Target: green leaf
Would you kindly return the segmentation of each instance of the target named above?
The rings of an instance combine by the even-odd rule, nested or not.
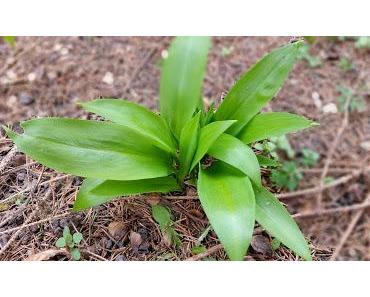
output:
[[[78,261],[81,259],[81,254],[79,250],[80,249],[74,248],[70,250],[70,252],[73,259],[73,260]]]
[[[276,169],[272,170],[271,175],[271,181],[277,185],[281,187],[287,188],[291,191],[295,190],[298,186],[300,181],[303,177],[302,173],[301,173],[297,167],[296,163],[292,161],[286,161],[288,162],[284,162],[282,166],[278,169]]]
[[[3,36],[3,40],[8,44],[13,47],[15,46],[15,42],[16,42],[15,36]]]
[[[22,123],[25,132],[21,136],[14,133],[8,133],[19,149],[41,163],[59,171],[79,176],[115,180],[129,180],[151,178],[166,176],[172,173],[170,165],[171,160],[168,154],[153,146],[148,139],[129,128],[112,123],[71,119],[48,118],[44,119],[32,120]]]
[[[278,167],[282,164],[279,161],[266,157],[262,155],[256,155],[258,162],[260,166],[269,167]]]
[[[63,237],[66,238],[70,235],[71,235],[70,230],[68,226],[64,226],[63,233]]]
[[[259,164],[256,156],[251,148],[247,145],[242,142],[238,139],[228,134],[222,134],[213,144],[209,150],[208,149],[208,154],[228,164],[233,166],[241,171],[249,177],[252,181],[258,185],[261,185],[261,177]]]
[[[255,197],[256,201],[256,221],[269,233],[274,237],[275,237],[282,243],[304,259],[307,260],[312,260],[309,247],[304,237],[296,223],[282,204],[265,188],[254,186]]]
[[[171,225],[171,214],[168,209],[167,207],[160,205],[153,205],[152,208],[152,214],[155,220],[160,226],[161,231],[163,231],[168,227]]]
[[[77,232],[73,234],[73,241],[75,244],[79,244],[82,240],[83,239],[83,235],[79,232]]]
[[[211,45],[209,37],[177,37],[172,43],[170,47],[168,56],[163,65],[160,83],[160,108],[161,116],[165,119],[178,140],[182,129],[187,122],[191,119],[198,106],[203,103],[200,100],[201,96],[203,79],[205,74],[208,51]]]
[[[178,185],[175,179],[170,176],[157,178],[127,181],[100,180],[98,179],[85,179],[80,189],[73,207],[74,210],[77,211],[108,202],[120,196],[129,195],[141,194],[153,192],[168,192],[178,190]]]
[[[201,127],[197,150],[193,159],[192,164],[190,168],[190,172],[205,155],[209,149],[221,134],[226,130],[233,124],[237,121],[219,121],[217,122],[213,122],[209,124],[202,128]]]
[[[274,50],[259,61],[246,73],[242,77],[231,89],[222,102],[215,115],[215,120],[239,120],[236,124],[228,130],[229,134],[237,135],[242,129],[262,108],[267,102],[271,100],[281,87],[284,81],[292,68],[302,42],[295,42]]]
[[[55,246],[56,244],[56,247],[60,248],[64,248],[66,246],[66,242],[64,238],[65,237],[62,237],[57,240]]]
[[[316,165],[320,157],[320,154],[317,152],[313,150],[307,148],[303,148],[305,149],[302,149],[302,157],[300,161],[304,166],[309,167]]]
[[[175,147],[170,130],[163,118],[142,106],[125,100],[109,99],[100,99],[80,104],[84,109],[102,116],[116,123],[130,128],[152,140],[155,145],[171,153],[175,153]]]
[[[195,255],[200,254],[206,252],[207,250],[204,246],[200,245],[198,246],[194,246],[191,251],[193,252],[191,253]]]
[[[247,144],[266,139],[270,137],[276,137],[281,136],[288,133],[294,132],[311,127],[319,125],[318,124],[301,116],[289,113],[283,112],[272,112],[270,113],[262,113],[255,116],[245,127],[238,136],[243,142]]]
[[[201,114],[201,112],[198,112],[197,115],[192,118],[184,127],[181,132],[179,144],[180,149],[179,150],[179,158],[180,164],[179,175],[179,179],[182,180],[186,175],[189,171],[195,153],[197,148],[200,128],[199,122]]]
[[[225,249],[226,252],[231,260],[242,260],[247,252],[253,233],[255,217],[255,200],[252,186],[249,178],[225,163],[218,161],[209,168],[205,169],[200,168],[198,182],[198,188],[199,198],[203,208],[213,228]]]

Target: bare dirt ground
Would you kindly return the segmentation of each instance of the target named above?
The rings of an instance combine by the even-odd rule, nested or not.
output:
[[[299,61],[283,88],[267,108],[276,111],[289,111],[304,115],[319,122],[321,127],[289,136],[293,148],[298,152],[305,146],[320,152],[319,163],[313,168],[303,170],[304,176],[297,191],[290,193],[274,188],[281,199],[295,216],[305,235],[313,244],[315,260],[370,260],[370,147],[370,50],[356,48],[351,40],[339,42],[322,37],[311,47],[312,54],[319,57],[323,64],[312,69],[305,60]],[[61,236],[64,225],[82,233],[84,238],[81,245],[82,259],[87,260],[175,260],[194,259],[191,249],[209,224],[196,199],[161,199],[162,203],[168,204],[174,214],[176,231],[181,235],[182,246],[177,249],[168,245],[151,215],[150,204],[159,197],[124,198],[81,213],[74,213],[70,210],[82,179],[61,174],[40,165],[17,151],[1,129],[0,144],[0,260],[24,260],[37,254],[42,259],[66,260],[70,258],[67,252],[55,249],[55,242]],[[158,110],[158,90],[161,56],[172,38],[167,37],[65,37],[51,38],[19,37],[14,49],[0,43],[0,123],[19,129],[19,121],[34,117],[49,116],[62,116],[85,118],[92,117],[77,107],[75,103],[101,97],[124,98],[145,105],[154,110]],[[289,41],[290,37],[219,37],[213,39],[213,48],[210,56],[204,91],[205,100],[220,100],[223,94],[243,72],[266,52]],[[269,246],[270,238],[258,227],[255,232],[254,243],[246,260],[296,260],[295,256],[282,246],[273,252]],[[339,112],[325,112],[329,103],[337,103],[337,86],[348,86],[365,99],[366,107],[363,111]],[[225,254],[212,230],[202,242],[208,251],[195,257],[202,259],[226,259]],[[355,69],[345,72],[338,66],[343,56],[355,64]],[[326,176],[332,177],[328,184],[323,182]],[[189,196],[195,191],[189,187]]]

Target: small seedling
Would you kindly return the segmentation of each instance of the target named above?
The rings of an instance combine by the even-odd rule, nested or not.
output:
[[[206,252],[207,250],[204,246],[200,245],[196,245],[198,246],[194,246],[191,251],[193,252],[191,253],[195,255],[200,254]]]
[[[339,62],[339,66],[342,71],[344,72],[348,72],[356,69],[356,67],[354,63],[353,63],[348,59],[344,57],[342,57]]]
[[[100,99],[80,104],[84,109],[104,117],[107,121],[99,121],[58,118],[33,119],[22,123],[24,134],[18,134],[8,128],[3,127],[19,149],[44,165],[69,174],[85,177],[74,204],[74,210],[78,211],[110,201],[121,196],[150,193],[165,193],[183,191],[189,182],[195,182],[202,207],[230,259],[242,260],[248,250],[256,221],[269,233],[306,260],[311,259],[310,249],[298,226],[281,203],[262,185],[259,161],[251,147],[254,143],[315,126],[314,122],[301,116],[285,112],[261,112],[264,106],[278,93],[293,67],[296,59],[304,46],[302,41],[294,41],[271,52],[251,67],[232,87],[217,108],[206,108],[202,99],[202,86],[211,40],[207,37],[182,37],[175,38],[168,51],[168,56],[163,62],[159,89],[160,105],[160,115],[127,100]],[[155,215],[163,230],[171,230],[167,211],[159,206],[164,219]],[[176,242],[176,233],[172,232],[170,238]]]
[[[338,103],[340,112],[344,112],[345,111],[345,107],[347,100],[351,100],[348,106],[348,111],[351,112],[355,111],[360,112],[364,111],[366,108],[366,104],[364,98],[361,96],[356,95],[355,91],[349,87],[343,86],[336,88],[340,95],[337,98]]]
[[[298,56],[299,59],[304,60],[308,63],[311,68],[315,68],[320,66],[322,63],[320,57],[316,56],[310,54],[310,46],[308,45],[303,45],[300,49]]]
[[[4,41],[5,42],[12,47],[16,46],[15,45],[16,40],[14,36],[4,36],[2,37]]]
[[[357,37],[356,36],[357,40],[355,44],[356,48],[365,49],[366,49],[370,48],[370,36],[359,36],[361,37]]]
[[[280,187],[290,189],[288,190],[293,191],[297,188],[300,181],[303,177],[301,172],[299,170],[295,162],[291,161],[286,161],[288,162],[284,162],[281,168],[272,170],[271,173],[271,181]]]
[[[222,57],[226,57],[230,55],[233,52],[234,48],[235,47],[231,46],[229,47],[222,47],[221,54]]]
[[[152,214],[156,222],[159,224],[162,234],[167,242],[174,245],[177,248],[181,246],[181,242],[180,238],[178,234],[173,227],[173,223],[169,209],[165,206],[161,205],[156,205],[152,206]]]
[[[311,167],[317,164],[318,161],[320,157],[320,154],[317,152],[313,150],[306,148],[305,147],[302,151],[302,156],[300,160],[301,164],[306,167]]]
[[[59,238],[56,242],[56,247],[61,248],[67,248],[69,251],[73,259],[77,261],[80,260],[81,256],[80,250],[79,250],[78,246],[82,240],[84,235],[80,234],[82,233],[76,232],[72,235],[68,226],[65,226],[63,232],[63,236]]]

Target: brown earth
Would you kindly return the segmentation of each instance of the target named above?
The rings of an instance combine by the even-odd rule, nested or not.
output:
[[[369,165],[369,149],[365,146],[370,140],[370,54],[368,50],[355,48],[352,40],[340,42],[321,37],[311,48],[311,53],[320,57],[323,63],[317,68],[311,68],[306,61],[299,61],[281,91],[267,108],[276,111],[289,111],[304,115],[319,122],[320,127],[290,136],[290,140],[297,153],[306,147],[320,152],[320,159],[315,168],[303,170],[304,177],[293,197],[280,196],[292,213],[297,213],[298,223],[313,245],[316,259],[325,260],[331,257],[342,260],[370,260],[370,230],[369,189],[370,184]],[[169,246],[151,215],[150,204],[146,198],[122,199],[78,214],[69,212],[81,179],[69,177],[43,167],[13,149],[11,143],[1,130],[0,147],[0,260],[23,260],[42,251],[49,250],[48,254],[40,256],[46,259],[69,259],[68,253],[55,253],[55,244],[66,224],[82,233],[84,237],[81,247],[83,260],[183,260],[193,256],[191,250],[202,233],[209,225],[197,200],[161,198],[161,202],[169,205],[174,215],[176,232],[180,233],[182,244],[180,249]],[[158,110],[158,87],[161,56],[172,38],[166,37],[47,37],[19,37],[14,49],[0,43],[0,122],[18,129],[19,121],[39,116],[63,116],[86,118],[91,116],[76,106],[76,102],[101,97],[125,98],[145,105],[154,110]],[[219,37],[213,39],[213,48],[210,56],[204,91],[205,101],[214,100],[219,101],[223,94],[244,71],[266,52],[289,41],[290,37]],[[344,112],[326,113],[317,104],[337,103],[337,86],[349,86],[365,99],[366,110],[349,112],[347,124]],[[270,238],[257,227],[253,245],[246,260],[276,260],[297,259],[283,247],[272,253],[269,244]],[[213,259],[226,259],[212,230],[202,243],[208,248]],[[327,174],[335,180],[322,193],[322,205],[318,208],[320,178],[329,156],[330,161]],[[356,66],[354,70],[346,72],[339,67],[341,57],[349,58]],[[311,188],[316,188],[307,194],[298,191]]]

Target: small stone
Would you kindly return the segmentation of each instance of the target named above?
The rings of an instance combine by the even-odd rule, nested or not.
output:
[[[322,106],[322,102],[320,98],[320,96],[318,92],[313,92],[311,96],[312,100],[313,98],[314,105],[315,105],[317,109],[321,110]]]
[[[336,113],[338,112],[338,108],[337,108],[336,104],[332,103],[327,103],[329,104],[324,105],[322,109],[324,113]]]
[[[15,107],[14,106],[17,102],[18,98],[14,95],[10,96],[7,100],[7,106],[11,107]]]
[[[360,146],[361,148],[367,151],[370,151],[370,141],[365,141],[361,143]]]
[[[24,105],[29,105],[33,103],[34,101],[34,97],[30,95],[31,94],[25,92],[21,92],[19,96],[19,102]]]
[[[68,48],[63,47],[60,51],[61,55],[66,56],[64,55],[68,55],[69,51]]]
[[[16,73],[12,70],[8,70],[6,73],[6,76],[10,81],[14,81],[17,77]]]
[[[56,44],[55,44],[53,49],[55,50],[53,51],[60,51],[62,47],[62,45],[58,43]]]
[[[33,72],[32,72],[28,74],[27,77],[28,81],[31,82],[35,81],[36,79],[36,74]]]
[[[116,261],[127,261],[127,258],[126,257],[122,255],[118,255],[115,260]]]
[[[251,244],[252,248],[257,252],[267,256],[272,256],[273,253],[269,239],[262,235],[257,235],[253,236]]]
[[[47,76],[49,80],[53,80],[57,77],[57,73],[54,71],[50,71],[52,72],[48,72],[47,75]]]
[[[168,57],[168,51],[167,50],[163,50],[161,53],[161,57],[164,59],[167,59]]]
[[[110,72],[106,72],[102,80],[105,83],[109,85],[112,85],[114,82],[114,77],[112,73]]]

